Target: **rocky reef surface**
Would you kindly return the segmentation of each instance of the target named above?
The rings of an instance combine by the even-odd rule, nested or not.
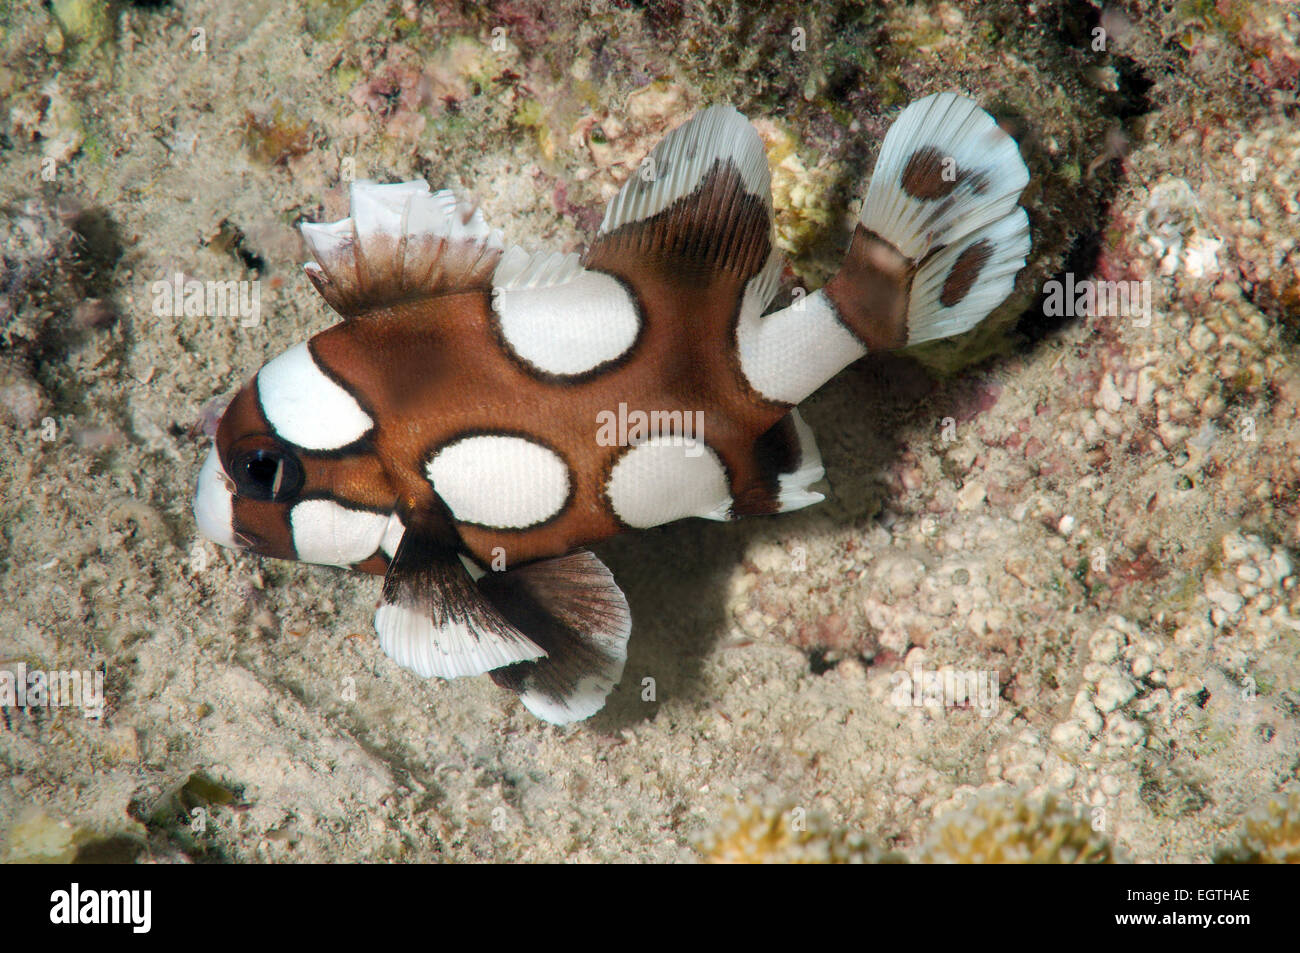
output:
[[[102,686],[102,709],[0,706],[0,855],[15,860],[860,860],[1294,860],[1300,761],[1300,104],[1300,10],[1287,2],[917,2],[747,5],[704,0],[427,4],[349,0],[56,1],[0,8],[0,669],[79,673]],[[342,218],[350,179],[427,180],[478,198],[489,222],[526,247],[579,250],[595,231],[606,202],[663,133],[709,102],[730,101],[754,121],[769,150],[787,294],[821,285],[839,263],[884,129],[907,101],[948,88],[974,96],[1018,138],[1033,178],[1025,197],[1035,248],[1010,300],[965,338],[855,365],[805,405],[827,466],[828,502],[795,514],[720,525],[689,521],[601,546],[638,621],[625,678],[601,715],[565,730],[541,724],[486,679],[426,683],[387,660],[370,629],[377,581],[329,569],[236,556],[198,539],[188,505],[215,407],[269,358],[336,320],[303,277],[297,223]],[[257,308],[197,313],[159,305],[160,286],[180,281],[257,282]]]

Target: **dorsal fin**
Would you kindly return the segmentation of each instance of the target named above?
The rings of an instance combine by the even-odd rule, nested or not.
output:
[[[304,267],[316,289],[337,312],[346,317],[415,298],[490,288],[493,273],[504,250],[500,231],[489,229],[478,209],[446,189],[431,193],[423,180],[382,186],[368,181],[356,181],[351,188],[351,217],[330,224],[304,223],[300,231],[315,260]]]
[[[494,287],[506,290],[517,290],[552,287],[570,282],[582,271],[580,257],[577,253],[541,252],[530,253],[517,246],[511,246],[500,259],[493,277]]]
[[[619,271],[618,264],[632,257],[676,275],[682,281],[707,284],[721,270],[748,279],[764,265],[772,248],[772,197],[765,149],[755,129],[741,113],[729,106],[717,105],[707,108],[669,134],[652,151],[610,203],[596,239],[583,261],[588,268]]]
[[[716,104],[701,111],[658,143],[609,204],[598,233],[603,236],[625,225],[651,217],[697,189],[716,162],[733,165],[744,183],[745,191],[761,199],[770,212],[772,205],[769,169],[763,144],[752,124],[734,107]]]

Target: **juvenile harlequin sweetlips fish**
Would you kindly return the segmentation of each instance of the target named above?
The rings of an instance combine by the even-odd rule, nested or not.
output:
[[[268,556],[355,568],[385,576],[375,624],[382,647],[396,663],[428,678],[491,674],[543,720],[564,724],[596,713],[622,675],[632,623],[627,602],[606,567],[585,547],[621,532],[694,517],[722,520],[788,511],[818,502],[823,469],[814,438],[794,407],[848,365],[867,354],[960,334],[978,323],[1009,294],[1030,247],[1028,218],[1017,202],[1029,175],[1015,142],[976,103],[945,92],[906,107],[887,134],[843,266],[824,289],[768,314],[784,263],[775,245],[769,171],[760,137],[739,111],[711,106],[668,135],[651,153],[653,175],[633,175],[610,204],[594,241],[583,256],[508,250],[477,211],[447,191],[430,192],[426,183],[353,184],[350,219],[301,227],[313,260],[304,267],[317,291],[344,320],[268,362],[228,405],[199,478],[194,510],[201,532],[220,544]]]

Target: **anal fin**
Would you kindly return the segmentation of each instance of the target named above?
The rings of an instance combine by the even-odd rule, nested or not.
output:
[[[491,670],[545,656],[546,651],[508,621],[480,592],[454,549],[414,526],[408,526],[386,574],[381,601],[374,623],[384,650],[396,663],[424,677],[456,677],[482,674]]]
[[[631,614],[624,595],[603,563],[592,553],[582,550],[564,556],[537,562],[499,573],[489,573],[478,582],[483,595],[513,624],[546,652],[546,658],[492,671],[493,681],[519,694],[522,702],[535,716],[554,724],[566,724],[589,717],[604,707],[606,697],[621,678],[626,659],[626,647],[631,628]]]
[[[797,409],[792,409],[787,418],[793,430],[798,452],[790,465],[777,475],[779,512],[786,512],[818,503],[825,499],[825,495],[810,488],[824,479],[825,471],[814,434]]]
[[[822,501],[825,495],[810,489],[826,475],[813,433],[795,408],[755,441],[753,467],[750,485],[735,488],[734,516],[775,514],[799,509]]]

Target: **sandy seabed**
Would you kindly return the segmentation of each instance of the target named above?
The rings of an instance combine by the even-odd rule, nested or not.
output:
[[[1294,3],[1124,5],[919,2],[745,11],[716,2],[448,5],[375,2],[53,2],[0,8],[0,667],[103,673],[103,717],[32,705],[0,710],[0,853],[12,860],[591,861],[879,857],[989,859],[979,832],[1006,822],[1030,845],[1040,818],[1077,817],[1078,860],[1203,861],[1236,842],[1243,819],[1297,786],[1300,769],[1300,590],[1293,555],[1300,546],[1300,251],[1300,55]],[[804,405],[827,467],[828,501],[794,514],[721,525],[691,520],[598,547],[628,596],[636,622],[625,677],[599,716],[563,730],[539,722],[487,678],[426,682],[392,664],[372,634],[376,578],[228,553],[198,539],[189,506],[211,412],[269,358],[337,320],[304,278],[296,224],[345,216],[347,179],[427,180],[478,198],[488,221],[525,248],[581,249],[609,198],[663,132],[710,102],[731,101],[756,123],[769,148],[787,288],[819,286],[838,264],[884,128],[907,101],[948,88],[976,97],[1019,139],[1033,178],[1025,196],[1035,249],[1012,297],[975,333],[913,355],[868,358]],[[257,283],[258,312],[184,314],[158,306],[159,288],[176,278]],[[1047,291],[1066,277],[1130,283],[1151,306],[1129,315],[1056,313]],[[973,702],[942,694],[943,674],[972,673]]]

